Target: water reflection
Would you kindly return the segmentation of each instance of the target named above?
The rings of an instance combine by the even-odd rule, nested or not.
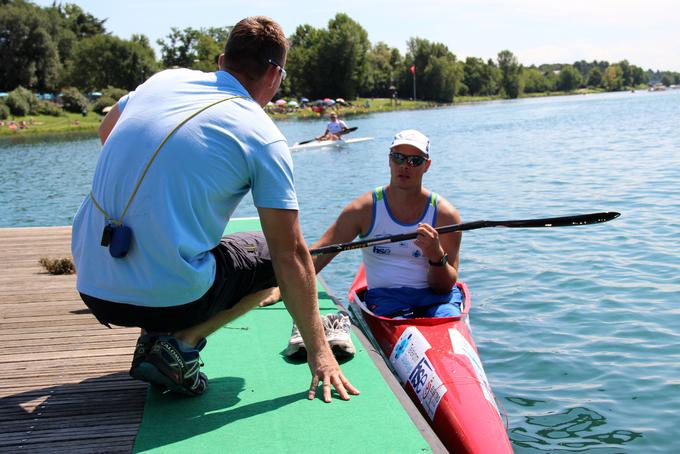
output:
[[[601,449],[607,447],[614,448],[642,437],[641,433],[634,432],[627,430],[617,430],[596,432],[597,428],[606,424],[607,420],[603,415],[584,407],[575,407],[561,413],[536,416],[529,416],[525,418],[526,426],[511,429],[509,434],[512,442],[517,446],[547,452],[573,451],[577,449],[581,452],[588,452],[592,449],[598,453],[606,452]],[[511,398],[513,402],[522,404],[520,401],[529,406],[533,405],[529,399]],[[621,452],[619,447],[610,452]]]

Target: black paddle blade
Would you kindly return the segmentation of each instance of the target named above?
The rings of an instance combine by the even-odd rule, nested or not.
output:
[[[587,225],[607,222],[620,216],[619,212],[601,212],[595,213],[580,215],[538,219],[499,221],[489,221],[492,227],[524,228],[541,227],[555,227],[572,226]]]

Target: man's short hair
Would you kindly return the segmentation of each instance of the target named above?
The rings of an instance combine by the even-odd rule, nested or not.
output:
[[[263,16],[252,16],[244,19],[237,23],[231,31],[227,40],[224,51],[224,65],[228,68],[243,74],[252,79],[257,79],[263,76],[269,65],[269,59],[280,65],[284,65],[289,43],[280,25],[270,18]]]

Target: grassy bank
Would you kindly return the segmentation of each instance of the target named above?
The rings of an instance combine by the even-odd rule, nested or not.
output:
[[[4,121],[4,125],[0,127],[0,140],[16,140],[38,138],[46,138],[75,135],[86,135],[90,134],[95,138],[97,129],[103,117],[91,111],[85,118],[80,114],[69,113],[58,117],[39,115],[13,118]],[[429,109],[453,105],[427,101],[380,98],[360,98],[352,102],[352,106],[340,106],[330,109],[326,109],[323,114],[316,112],[309,108],[287,111],[268,110],[269,115],[275,120],[294,119],[317,119],[325,116],[332,111],[337,111],[341,117],[351,117],[357,115],[403,110]],[[601,93],[603,90],[581,89],[574,92],[552,92],[523,94],[521,98]],[[499,96],[458,96],[453,100],[455,105],[459,104],[483,102],[504,99]],[[17,128],[13,129],[8,126],[9,121],[16,123]],[[26,123],[24,128],[18,128],[20,122]]]
[[[0,127],[0,138],[12,138],[46,136],[79,133],[86,133],[90,132],[95,135],[102,118],[101,116],[95,113],[90,113],[86,116],[79,114],[68,113],[58,117],[42,115],[36,115],[13,118],[9,120],[4,120],[4,125]],[[17,127],[15,130],[8,125],[12,121],[16,123]],[[23,121],[26,127],[20,129],[19,125]]]

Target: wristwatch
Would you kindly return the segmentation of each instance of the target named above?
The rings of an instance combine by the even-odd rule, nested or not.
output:
[[[430,266],[440,267],[445,266],[448,260],[448,254],[444,253],[442,257],[437,261],[433,262],[428,259],[428,262]]]

